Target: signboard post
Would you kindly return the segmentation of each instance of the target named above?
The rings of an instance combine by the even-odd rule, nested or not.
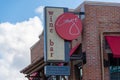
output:
[[[66,41],[60,37],[59,36],[56,32],[55,27],[55,22],[59,15],[63,14],[63,13],[68,11],[68,10],[67,8],[55,7],[45,7],[45,22],[44,35],[45,39],[43,40],[45,40],[44,53],[44,58],[46,62],[68,62],[69,60],[69,53],[70,49],[69,43],[70,42]]]

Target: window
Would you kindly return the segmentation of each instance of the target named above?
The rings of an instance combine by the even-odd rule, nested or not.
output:
[[[104,37],[104,50],[105,50],[104,55],[104,65],[106,68],[104,69],[107,69],[108,68],[110,76],[109,77],[110,80],[120,80],[120,56],[115,54],[117,53],[115,52],[117,52],[118,55],[119,53],[118,54],[119,50],[119,49],[117,45],[119,45],[120,34],[118,37],[118,33],[116,37],[116,34],[110,34],[112,35],[108,34],[107,34],[108,37],[109,35],[109,41]],[[112,37],[116,38],[117,39],[113,39],[114,38]],[[111,37],[112,39],[110,41],[110,39]],[[105,37],[106,35],[104,35]],[[106,65],[107,63],[107,67]]]
[[[108,59],[109,57],[108,61],[109,59],[109,66],[110,76],[110,80],[120,80],[120,58],[113,58],[113,55],[112,54],[108,54]]]
[[[116,42],[115,44],[113,43],[111,44],[115,46],[113,46],[112,45],[112,50],[110,44],[109,42],[108,44],[108,40],[106,40],[105,36],[116,36],[114,37],[119,36],[120,38],[120,32],[102,32],[100,37],[101,39],[100,44],[101,42],[101,61],[102,65],[101,70],[102,68],[101,72],[102,70],[102,80],[120,80],[120,56],[117,54],[119,54],[118,51],[116,51],[114,52],[116,53],[112,53],[115,51],[113,51],[113,47],[114,47],[114,49],[115,50],[119,50],[120,50],[118,46],[119,46],[118,43],[120,43],[120,42],[117,43],[118,47],[117,45],[117,48],[115,48],[116,47]],[[119,39],[118,42],[119,41],[120,41]]]

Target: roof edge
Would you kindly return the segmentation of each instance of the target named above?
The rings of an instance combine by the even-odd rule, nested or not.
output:
[[[96,5],[109,6],[120,6],[120,3],[113,2],[109,2],[97,1],[86,1],[82,3],[85,4],[92,5]]]
[[[37,64],[41,62],[40,61],[44,60],[44,57],[42,57],[42,58],[31,64],[30,64],[19,72],[22,73],[27,74],[25,73],[29,71],[30,72],[29,70],[33,67],[35,66],[33,65],[39,65]]]
[[[100,1],[102,2],[98,1],[85,1],[82,3],[76,8],[75,9],[74,11],[78,11],[80,9],[84,7],[84,5],[90,5],[103,6],[120,6],[120,3],[112,2],[106,2]]]

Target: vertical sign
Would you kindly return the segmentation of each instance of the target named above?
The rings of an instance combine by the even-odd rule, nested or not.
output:
[[[44,53],[44,57],[45,61],[50,62],[64,62],[65,60],[65,62],[69,59],[68,55],[69,57],[69,43],[64,40],[65,39],[60,38],[56,32],[55,28],[55,24],[54,26],[56,20],[58,17],[60,15],[67,11],[69,9],[65,8],[51,7],[45,7],[45,27],[44,31],[45,43],[44,43],[45,45],[44,50],[45,48]]]

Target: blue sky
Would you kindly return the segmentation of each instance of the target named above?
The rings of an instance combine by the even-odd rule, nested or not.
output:
[[[10,22],[15,23],[16,22],[23,21],[30,18],[31,17],[33,17],[38,14],[35,14],[35,10],[40,4],[40,0],[0,0],[0,11],[1,9],[0,14],[0,22]]]
[[[30,17],[39,16],[41,15],[36,13],[35,14],[35,9],[40,6],[54,6],[61,7],[61,6],[65,7],[74,8],[78,6],[82,1],[83,0],[73,0],[75,1],[71,0],[67,1],[68,0],[56,0],[58,1],[54,0],[0,0],[0,23],[5,22],[9,22],[14,23],[23,21],[29,19]],[[73,3],[74,1],[74,5]]]
[[[30,49],[32,45],[36,43],[39,39],[38,35],[39,36],[43,30],[43,7],[46,6],[64,7],[68,7],[69,8],[74,9],[78,6],[84,1],[88,1],[86,0],[0,0],[0,70],[1,68],[0,76],[0,80],[27,80],[24,76],[26,75],[21,74],[20,71],[21,70],[30,64]],[[107,0],[107,2],[120,2],[119,0]],[[91,0],[94,1],[105,1],[103,0]]]
[[[9,22],[13,23],[20,22],[26,20],[28,20],[30,17],[39,16],[41,15],[37,13],[36,14],[35,10],[37,7],[42,6],[51,6],[64,7],[73,8],[73,9],[80,5],[83,1],[88,1],[86,0],[68,0],[70,1],[66,0],[56,0],[58,1],[54,0],[0,0],[0,23],[5,22]],[[108,0],[106,1],[113,2],[119,2],[119,0]],[[91,0],[94,1],[105,1],[103,0]]]

